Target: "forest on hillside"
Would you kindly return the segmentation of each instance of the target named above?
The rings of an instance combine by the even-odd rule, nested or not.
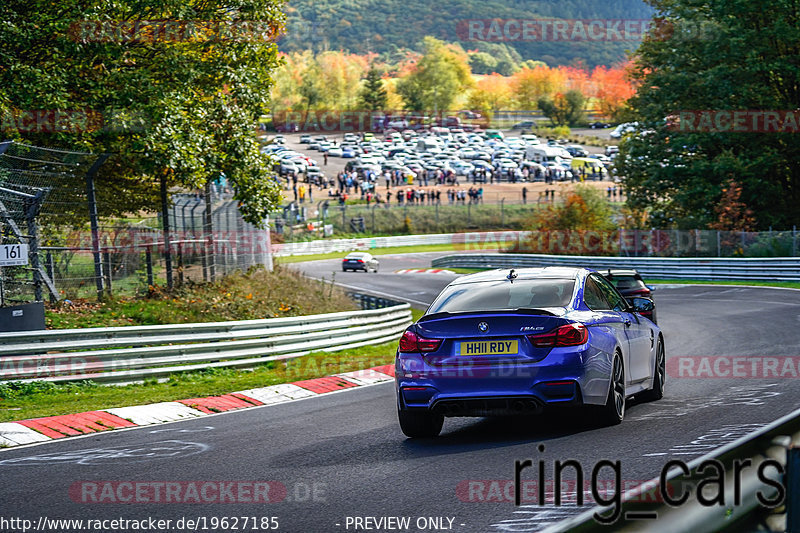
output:
[[[601,42],[525,41],[521,40],[495,43],[461,39],[465,36],[457,29],[464,20],[510,19],[650,19],[653,10],[641,0],[619,0],[612,2],[589,0],[445,0],[434,2],[410,2],[393,0],[290,0],[285,9],[287,16],[287,34],[280,41],[281,49],[286,52],[306,50],[314,51],[335,50],[362,54],[368,52],[389,55],[407,50],[420,51],[424,36],[432,36],[447,42],[458,43],[467,50],[474,49],[494,55],[508,55],[516,61],[532,60],[541,61],[551,66],[572,65],[581,62],[590,68],[600,65],[610,65],[624,60],[626,50],[637,49],[637,41]]]

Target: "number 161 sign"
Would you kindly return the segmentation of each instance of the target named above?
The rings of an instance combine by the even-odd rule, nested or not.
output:
[[[4,245],[0,245],[0,267],[9,266],[13,266],[28,265],[28,244],[6,244]]]

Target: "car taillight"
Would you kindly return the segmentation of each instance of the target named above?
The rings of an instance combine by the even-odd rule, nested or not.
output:
[[[541,348],[556,347],[577,346],[586,343],[588,339],[588,329],[582,324],[571,323],[562,325],[557,328],[546,333],[527,335],[527,337],[534,346]]]
[[[440,339],[429,339],[421,337],[412,331],[406,330],[399,341],[399,352],[432,352],[437,350],[441,344],[442,340]]]
[[[651,293],[650,289],[646,288],[641,288],[643,289],[636,289],[638,290],[628,292],[628,296],[630,297],[637,296],[649,297]]]

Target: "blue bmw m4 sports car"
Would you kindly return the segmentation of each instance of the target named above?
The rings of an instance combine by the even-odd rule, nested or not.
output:
[[[622,422],[627,398],[635,394],[648,400],[659,400],[663,395],[665,375],[664,339],[658,326],[640,314],[652,309],[653,300],[637,297],[630,305],[607,279],[591,269],[549,267],[490,271],[457,278],[440,293],[422,317],[405,331],[399,343],[395,366],[398,415],[402,431],[409,437],[438,436],[446,416],[486,416],[537,413],[549,407],[571,405],[593,410],[592,416],[609,425]]]

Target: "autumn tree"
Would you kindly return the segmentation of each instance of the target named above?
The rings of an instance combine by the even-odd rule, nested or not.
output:
[[[468,100],[468,108],[475,110],[480,110],[485,116],[490,117],[499,110],[507,107],[511,99],[511,93],[508,82],[508,79],[498,74],[494,74],[489,76],[484,77],[477,82],[476,87],[471,90]]]
[[[397,91],[403,98],[407,109],[416,111],[429,110],[435,113],[448,111],[456,98],[473,84],[466,54],[458,47],[450,45],[431,37],[426,37],[424,41],[425,53],[416,65],[412,73],[398,82]]]
[[[599,189],[586,185],[579,185],[570,190],[562,191],[563,203],[550,205],[535,212],[531,220],[530,228],[535,231],[548,230],[584,230],[607,231],[614,230],[616,226],[613,221],[613,212],[608,201]]]
[[[544,115],[548,117],[555,126],[575,126],[585,120],[584,108],[585,102],[585,97],[579,91],[571,90],[564,93],[557,93],[554,98],[544,97],[539,100],[538,105]]]
[[[593,71],[591,75],[592,96],[596,99],[600,112],[603,116],[611,120],[620,120],[628,107],[627,102],[635,93],[633,84],[628,75],[628,65],[622,65],[613,67],[598,66]]]
[[[566,76],[564,71],[543,65],[532,68],[525,68],[514,74],[511,80],[511,91],[519,109],[530,110],[537,110],[540,99],[548,97],[552,98],[558,92],[565,90],[566,86]]]
[[[723,231],[753,231],[755,224],[755,220],[753,213],[741,199],[742,193],[742,186],[731,178],[722,189],[722,196],[715,208],[715,213],[717,217],[716,221],[708,225],[712,229]]]

